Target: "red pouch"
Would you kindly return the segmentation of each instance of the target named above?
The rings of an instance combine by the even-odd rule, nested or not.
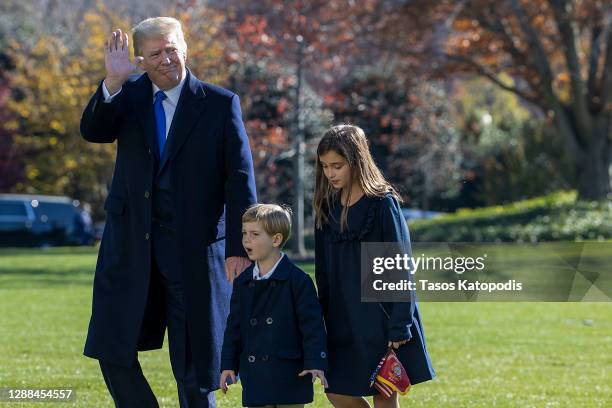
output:
[[[392,395],[393,392],[397,392],[401,395],[405,395],[409,390],[411,384],[405,369],[391,347],[383,357],[376,368],[371,377],[371,385],[378,390],[380,394],[388,398]]]

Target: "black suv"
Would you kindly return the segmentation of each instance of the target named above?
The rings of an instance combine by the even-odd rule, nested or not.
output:
[[[91,245],[95,243],[93,226],[89,211],[81,207],[78,200],[73,200],[67,197],[11,194],[0,194],[0,246],[4,247],[43,246],[41,247],[72,245]]]

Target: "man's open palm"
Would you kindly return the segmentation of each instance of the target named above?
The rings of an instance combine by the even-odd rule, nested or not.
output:
[[[112,94],[114,89],[110,88],[119,88],[137,68],[137,63],[144,58],[137,56],[134,62],[130,61],[129,54],[128,37],[127,33],[124,33],[119,29],[112,32],[107,42],[105,49],[105,59],[106,77],[105,82]]]

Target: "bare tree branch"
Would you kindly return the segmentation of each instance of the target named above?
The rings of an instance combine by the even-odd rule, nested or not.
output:
[[[587,85],[588,92],[591,103],[595,102],[597,97],[599,96],[599,90],[597,86],[598,80],[598,69],[602,46],[603,39],[605,36],[601,26],[594,26],[591,30],[591,49],[589,55],[589,65]]]
[[[572,91],[572,102],[576,124],[580,132],[586,137],[591,136],[592,120],[588,107],[587,94],[585,85],[581,75],[580,63],[578,55],[578,31],[575,22],[571,21],[570,10],[570,5],[567,0],[550,0],[555,17],[558,30],[560,34],[562,42],[562,47],[565,57],[570,78],[570,84]]]
[[[601,100],[603,83],[604,72],[600,72],[600,61],[602,50],[604,50],[607,43],[606,41],[612,28],[612,4],[610,4],[605,12],[600,22],[591,29],[591,48],[589,58],[589,65],[588,80],[587,84],[590,102],[597,110],[601,107],[603,101]],[[605,71],[605,63],[603,69]]]
[[[541,83],[544,89],[547,99],[556,100],[558,104],[559,102],[552,88],[553,74],[543,46],[539,38],[538,34],[532,26],[523,8],[519,3],[518,0],[507,0],[511,9],[512,9],[518,20],[522,30],[526,36],[530,46],[531,54],[541,79]]]
[[[604,111],[611,112],[612,110],[612,6],[608,14],[609,22],[606,27],[607,28],[607,32],[605,36],[606,46],[606,52],[602,77],[601,86],[602,92],[601,101]]]
[[[444,43],[453,30],[453,25],[456,19],[466,5],[469,0],[462,0],[456,3],[452,9],[452,10],[442,24],[438,24],[427,47],[435,55],[440,55],[444,53]]]
[[[513,86],[509,85],[504,82],[493,72],[484,66],[469,58],[457,55],[445,54],[444,57],[449,60],[457,62],[468,66],[475,70],[480,75],[485,77],[504,90],[509,91],[537,106],[541,106],[541,101],[534,95],[528,93]]]
[[[512,10],[517,18],[522,30],[526,36],[530,46],[529,48],[533,59],[540,76],[540,83],[544,92],[544,96],[549,106],[555,113],[555,117],[559,124],[559,128],[577,159],[580,154],[584,154],[584,149],[585,143],[581,136],[580,132],[576,132],[566,110],[554,92],[552,85],[553,77],[552,71],[544,48],[524,9],[520,4],[518,0],[506,0]]]
[[[502,16],[496,15],[494,9],[489,17],[491,19],[487,19],[480,15],[476,17],[481,26],[491,32],[500,35],[508,51],[515,61],[524,61],[528,63],[529,59],[524,51],[518,49],[514,44],[512,37],[512,33],[508,30],[507,26],[502,23],[503,19]]]

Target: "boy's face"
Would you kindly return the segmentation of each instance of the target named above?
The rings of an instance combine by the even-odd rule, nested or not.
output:
[[[319,156],[319,162],[320,162],[325,176],[332,187],[338,190],[341,189],[346,188],[350,182],[350,175],[351,169],[346,159],[335,151],[330,150]]]
[[[276,234],[271,236],[266,232],[261,222],[259,220],[254,222],[247,222],[242,224],[242,244],[246,251],[248,256],[251,261],[260,261],[266,259],[276,252],[280,250],[280,244],[282,240],[282,234]]]

